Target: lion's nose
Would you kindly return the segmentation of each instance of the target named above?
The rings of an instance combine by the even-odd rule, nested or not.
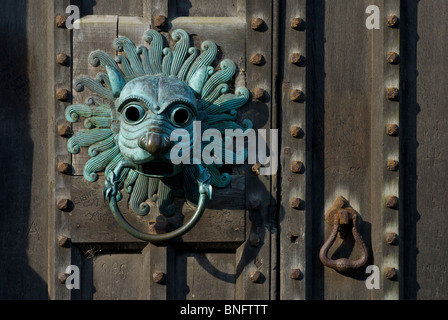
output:
[[[157,133],[149,132],[142,136],[141,136],[138,142],[138,146],[153,155],[164,153],[169,150],[173,145],[169,138],[163,134]]]

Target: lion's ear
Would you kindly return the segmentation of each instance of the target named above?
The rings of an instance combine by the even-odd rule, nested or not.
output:
[[[122,74],[119,71],[112,67],[108,66],[106,66],[106,68],[109,78],[111,85],[111,89],[114,97],[117,98],[119,97],[122,90],[126,83],[124,78]]]

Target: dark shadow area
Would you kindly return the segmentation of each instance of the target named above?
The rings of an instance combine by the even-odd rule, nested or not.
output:
[[[418,6],[419,0],[401,0],[401,22],[400,20],[401,32],[400,36],[401,40],[400,49],[402,61],[400,65],[400,73],[401,77],[400,86],[401,95],[400,124],[400,205],[402,209],[400,217],[400,233],[401,237],[400,246],[400,255],[404,258],[400,259],[400,270],[404,270],[400,276],[403,283],[400,292],[400,299],[416,300],[419,287],[417,280],[417,223],[420,217],[417,207],[417,152],[419,144],[417,140],[417,119],[420,109],[417,100],[417,79],[418,75],[417,64],[417,47],[419,39],[418,30]]]
[[[40,229],[35,221],[30,221],[33,167],[34,143],[30,133],[32,109],[30,103],[30,69],[37,70],[37,66],[28,66],[29,51],[27,45],[30,41],[27,32],[27,21],[34,12],[28,12],[28,0],[16,0],[14,1],[3,1],[0,13],[0,40],[4,47],[3,56],[0,62],[0,178],[0,299],[14,300],[23,299],[31,300],[48,298],[47,283],[29,266],[28,257],[30,253],[29,245],[33,240],[47,243],[45,238],[46,232]],[[43,256],[42,263],[47,263]]]
[[[307,66],[307,79],[306,83],[307,91],[307,117],[306,121],[307,127],[307,165],[312,169],[307,171],[307,191],[306,198],[311,199],[308,204],[307,217],[307,237],[308,248],[307,253],[307,260],[312,264],[307,269],[307,278],[312,279],[307,282],[306,296],[310,299],[324,299],[324,268],[319,258],[319,251],[326,239],[323,238],[324,222],[323,216],[324,212],[325,194],[324,190],[325,182],[324,172],[325,166],[325,130],[324,126],[325,106],[325,0],[308,0],[306,16],[307,26]]]

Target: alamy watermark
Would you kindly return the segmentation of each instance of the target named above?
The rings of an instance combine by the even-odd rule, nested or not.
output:
[[[221,131],[216,129],[207,129],[201,134],[201,121],[193,121],[193,134],[191,135],[189,131],[184,129],[176,129],[171,132],[170,140],[177,142],[171,150],[170,155],[171,162],[176,165],[183,164],[187,165],[204,163],[208,165],[214,164],[218,165],[227,164],[244,164],[247,157],[247,164],[260,164],[264,166],[259,169],[260,175],[272,175],[276,173],[278,168],[278,129],[269,129],[269,151],[267,149],[267,129],[258,129],[257,132],[253,129],[248,129],[244,131],[241,129],[225,129],[223,138]],[[202,142],[209,142],[203,149]],[[247,149],[245,146],[245,139],[247,142]]]

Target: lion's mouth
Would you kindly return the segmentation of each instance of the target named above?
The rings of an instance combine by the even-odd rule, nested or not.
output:
[[[176,175],[181,171],[181,167],[170,162],[163,162],[152,161],[139,165],[138,164],[137,172],[146,176],[158,178],[166,177],[170,177]]]

